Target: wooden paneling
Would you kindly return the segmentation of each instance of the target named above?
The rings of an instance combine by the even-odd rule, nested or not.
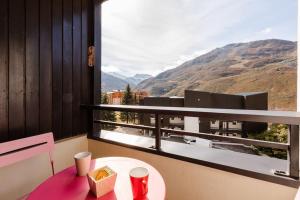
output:
[[[96,0],[94,6],[94,25],[95,23],[94,30],[93,29],[94,33],[95,55],[95,63],[93,77],[93,100],[94,104],[98,104],[101,103],[101,4],[102,0]],[[101,129],[100,125],[94,123],[93,132],[97,132]],[[101,118],[100,117],[100,112],[98,111],[93,111],[93,117],[97,119]]]
[[[0,27],[2,27],[2,31],[0,31],[0,120],[0,142],[2,141],[6,141],[8,138],[8,0],[4,0],[1,2],[0,11]]]
[[[95,19],[94,34],[95,53],[95,57],[94,76],[94,96],[94,103],[96,103],[97,104],[101,102],[101,2],[103,1],[99,0],[98,0],[96,4],[95,5],[95,16],[94,21]]]
[[[73,37],[72,31],[73,17],[72,19],[73,5],[72,0],[63,0],[63,131],[65,135],[71,136],[72,134],[72,104],[73,98],[72,94],[73,90],[72,85],[73,81],[72,80],[72,67],[73,57],[72,59],[73,53],[73,41],[72,37]]]
[[[40,132],[47,132],[52,130],[52,36],[52,32],[51,27],[52,29],[51,10],[52,6],[50,0],[40,2],[40,50],[41,48],[40,55]]]
[[[15,139],[20,138],[25,136],[25,97],[25,38],[25,5],[24,0],[9,0],[9,76],[8,74],[9,82],[9,139]]]
[[[0,112],[0,142],[6,141],[50,131],[54,132],[55,140],[83,133],[87,130],[88,114],[80,109],[80,103],[92,103],[91,91],[93,70],[87,66],[87,54],[88,44],[91,39],[92,20],[88,18],[92,12],[92,0],[2,0],[0,10]]]
[[[29,136],[39,131],[39,113],[36,106],[39,106],[39,57],[36,55],[39,55],[39,0],[27,0],[26,3],[26,135]]]
[[[87,67],[88,59],[87,53],[88,51],[88,46],[92,44],[91,39],[93,39],[89,37],[91,31],[91,27],[87,20],[91,21],[89,17],[91,13],[92,12],[88,12],[88,10],[90,2],[86,1],[82,1],[82,31],[82,38],[81,53],[82,57],[81,70],[81,102],[87,104],[93,103],[91,101],[91,90],[86,90],[86,88],[90,88],[92,87],[90,78],[92,75],[92,69],[91,67]],[[88,119],[89,113],[85,110],[80,110],[80,112],[81,120],[83,131],[87,132],[88,130],[87,126],[88,128],[89,121],[92,122],[92,118]]]
[[[73,0],[73,78],[73,86],[72,84],[73,90],[73,110],[72,108],[73,120],[72,127],[73,133],[75,133],[79,131],[81,126],[80,107],[80,95],[81,89],[80,91],[81,75],[81,52],[81,32],[81,0]]]
[[[63,86],[62,79],[63,81],[62,72],[62,62],[63,56],[62,52],[63,44],[63,35],[62,24],[63,20],[62,5],[63,5],[61,0],[53,0],[53,11],[52,22],[53,26],[52,31],[53,42],[52,46],[53,64],[53,80],[52,90],[53,98],[53,107],[52,111],[53,117],[53,130],[56,134],[56,139],[63,137],[62,130],[62,113],[63,109],[62,104],[62,90]]]

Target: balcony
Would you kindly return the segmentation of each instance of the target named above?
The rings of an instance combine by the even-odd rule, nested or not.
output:
[[[77,136],[56,142],[54,156],[56,173],[73,164],[73,155],[79,151],[88,151],[92,152],[94,158],[110,156],[122,156],[136,158],[149,163],[159,170],[165,180],[167,188],[167,199],[250,199],[294,199],[297,191],[298,183],[297,179],[278,176],[273,174],[267,169],[274,168],[281,170],[288,170],[287,161],[269,158],[263,158],[234,152],[226,152],[221,150],[211,149],[205,147],[197,148],[183,144],[161,140],[157,138],[148,138],[109,131],[102,130],[100,133],[87,136],[85,135]],[[41,182],[51,175],[49,166],[47,164],[47,155],[41,155],[41,156],[18,163],[8,167],[1,168],[0,172],[2,183],[10,183],[1,185],[0,195],[7,199],[13,199],[31,191]],[[101,105],[97,106],[88,106],[89,109],[134,110],[138,109],[148,112],[157,112],[157,108],[129,107]],[[275,144],[266,142],[252,141],[245,139],[239,139],[235,140],[229,137],[222,136],[222,139],[249,144],[254,143],[258,145],[275,146],[286,149],[291,144]],[[290,124],[296,116],[281,116],[269,113],[267,119],[280,120],[288,120]],[[20,176],[16,179],[11,179],[11,175],[15,172],[19,174],[26,174],[26,176]],[[216,136],[206,134],[198,136],[211,139]],[[161,109],[165,112],[176,112],[168,110]],[[192,115],[199,114],[199,111],[195,111]],[[216,111],[210,111],[212,116]],[[160,144],[161,148],[157,148],[157,144]],[[184,133],[175,132],[179,134],[188,134]],[[228,117],[228,112],[224,116]],[[156,148],[152,147],[156,144]]]
[[[175,200],[187,199],[220,200],[251,200],[255,199],[290,200],[295,199],[299,184],[299,136],[300,112],[287,112],[244,110],[190,108],[174,107],[100,105],[101,85],[101,4],[104,0],[75,0],[71,1],[49,0],[42,1],[32,0],[25,1],[3,0],[0,7],[0,27],[4,27],[0,34],[0,139],[1,143],[53,131],[55,140],[54,161],[55,174],[74,164],[73,154],[82,151],[90,151],[94,158],[110,156],[121,156],[135,158],[151,164],[162,174],[167,187],[166,199]],[[51,176],[51,168],[48,164],[48,155],[45,153],[36,157],[0,168],[0,199],[18,199],[34,190],[37,186]],[[289,128],[288,143],[282,143],[230,136],[181,130],[185,117],[204,118],[218,123],[211,124],[213,129],[218,129],[223,121],[235,121],[228,126],[234,132],[242,127],[241,122],[286,123]],[[100,118],[99,111],[118,111],[153,115],[150,125],[124,123],[107,121]],[[233,146],[234,145],[248,149],[252,146],[278,149],[287,153],[287,160],[245,153],[220,147],[220,143]],[[106,130],[100,127],[105,125],[152,131],[149,135],[127,133],[120,133],[115,130]],[[175,116],[169,119],[169,123],[174,125],[173,128],[161,126],[161,119],[165,116]],[[188,137],[195,138],[196,142],[184,141]],[[5,155],[0,150],[0,157]]]
[[[97,147],[99,143],[108,148],[114,147],[122,152],[136,152],[140,157],[144,154],[150,157],[151,163],[156,163],[154,158],[161,160],[166,160],[165,164],[157,163],[167,175],[167,179],[174,183],[174,188],[169,189],[171,199],[182,195],[182,198],[188,194],[191,199],[249,199],[276,199],[276,196],[267,197],[262,194],[258,196],[255,194],[239,195],[237,190],[244,188],[240,186],[232,187],[232,184],[239,184],[231,178],[227,180],[222,179],[223,175],[236,174],[233,176],[245,179],[239,183],[243,185],[244,181],[251,185],[248,181],[260,182],[265,188],[268,184],[283,187],[297,188],[299,184],[298,179],[299,167],[298,126],[299,113],[293,112],[260,111],[250,110],[211,109],[168,107],[142,106],[95,105],[82,105],[82,108],[97,111],[102,110],[142,113],[151,114],[155,116],[153,126],[148,126],[132,124],[112,122],[94,119],[94,124],[110,125],[150,130],[154,133],[155,137],[144,137],[144,136],[120,133],[113,131],[102,130],[94,133],[88,136],[93,145],[92,151],[97,151]],[[161,128],[161,123],[164,115],[187,116],[223,120],[236,120],[246,122],[253,122],[284,123],[289,125],[290,128],[289,143],[279,143],[235,137],[217,135],[205,133],[197,133],[171,129]],[[219,149],[211,148],[207,146],[182,143],[162,137],[164,132],[182,136],[189,136],[216,141],[228,142],[230,144],[240,144],[248,146],[252,145],[287,150],[288,154],[288,160],[279,159],[242,153]],[[187,186],[180,185],[188,193],[183,194],[181,190],[175,193],[172,192],[177,190],[178,184],[190,181],[192,185],[198,185],[209,190],[207,187],[223,188],[229,196],[213,196],[216,194],[208,194],[199,189],[199,193]],[[195,171],[189,178],[182,177],[178,180],[171,175],[181,174],[179,164],[185,171],[189,166],[193,166]],[[220,173],[216,177],[208,175],[204,181],[202,173]],[[215,180],[220,178],[225,182],[217,183],[210,180]],[[213,171],[208,172],[196,171],[206,169]],[[176,169],[169,169],[169,165],[175,168]],[[281,196],[280,198],[286,199],[290,198]],[[169,161],[175,163],[170,165]],[[121,154],[128,156],[131,154]]]
[[[152,113],[156,116],[155,127],[106,121],[95,118],[93,125],[95,129],[99,123],[140,129],[150,129],[155,133],[155,137],[147,137],[104,130],[97,132],[91,132],[87,136],[83,135],[58,141],[55,145],[55,168],[57,172],[73,164],[73,155],[79,151],[91,151],[94,158],[110,156],[122,156],[136,158],[147,162],[157,168],[165,180],[167,188],[167,199],[294,199],[299,185],[298,177],[299,171],[299,139],[298,132],[299,114],[294,112],[281,112],[242,110],[181,108],[171,107],[134,106],[100,105],[81,105],[81,110],[86,110],[90,113],[102,110]],[[257,140],[200,133],[194,133],[178,130],[161,128],[159,119],[163,114],[168,115],[172,114],[214,119],[248,121],[285,123],[290,125],[290,139],[288,143],[279,143]],[[0,192],[4,197],[16,198],[32,190],[41,182],[50,176],[49,166],[38,164],[39,168],[33,168],[39,163],[46,163],[47,155],[21,162],[9,167],[1,168],[0,173],[3,181],[10,184],[2,185]],[[284,160],[229,151],[171,141],[161,138],[162,131],[172,132],[172,134],[192,136],[194,137],[240,144],[261,146],[288,150],[288,160]],[[19,176],[19,174],[25,174],[30,176]],[[39,174],[38,178],[33,174]],[[254,187],[256,192],[252,191]]]
[[[184,131],[160,128],[157,120],[154,127],[132,124],[111,122],[95,119],[93,124],[96,128],[98,123],[134,128],[154,130],[155,138],[147,137],[102,130],[98,132],[90,132],[87,137],[83,135],[62,140],[56,142],[54,158],[56,173],[73,164],[73,155],[79,151],[91,151],[94,158],[109,156],[120,156],[131,157],[146,161],[158,169],[166,181],[167,191],[167,199],[294,199],[299,184],[298,177],[298,158],[299,154],[297,125],[300,114],[293,112],[284,112],[208,109],[197,109],[169,107],[137,106],[97,105],[82,105],[80,109],[90,111],[102,110],[153,113],[159,120],[159,116],[172,114],[179,115],[205,117],[213,119],[217,118],[221,120],[232,120],[237,118],[241,121],[251,121],[285,123],[291,125],[290,140],[287,144],[233,137],[215,135],[203,133],[192,133]],[[31,191],[41,182],[50,176],[49,166],[46,165],[47,155],[36,157],[8,167],[1,168],[0,173],[5,183],[11,183],[1,186],[1,193],[4,197],[15,198]],[[199,146],[162,139],[160,134],[163,130],[175,134],[192,136],[194,137],[250,145],[262,146],[288,150],[289,160],[284,160],[210,148],[203,146]],[[286,172],[285,176],[275,173],[275,169],[279,172]],[[19,176],[19,174],[25,174],[30,176]],[[253,194],[253,187],[257,189]],[[33,168],[36,164],[39,168]],[[39,174],[37,178],[34,174]]]

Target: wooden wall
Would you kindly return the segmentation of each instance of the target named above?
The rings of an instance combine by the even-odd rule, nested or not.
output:
[[[92,103],[92,68],[87,67],[87,46],[92,43],[93,28],[90,19],[93,14],[91,0],[1,0],[0,13],[0,128],[0,142],[11,140],[53,130],[56,140],[82,133],[87,132],[87,114],[80,109],[80,103]]]

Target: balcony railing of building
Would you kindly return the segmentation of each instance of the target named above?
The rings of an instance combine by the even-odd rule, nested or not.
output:
[[[137,106],[131,105],[114,105],[101,104],[97,105],[81,105],[81,107],[90,111],[113,111],[154,114],[155,116],[155,126],[148,126],[136,124],[122,123],[102,120],[94,118],[93,125],[98,124],[102,124],[125,127],[148,130],[155,132],[155,145],[152,150],[161,155],[167,155],[162,148],[162,132],[167,132],[175,135],[190,136],[211,140],[225,141],[226,142],[233,143],[278,149],[287,151],[287,160],[288,164],[287,171],[278,170],[274,169],[274,176],[270,177],[262,175],[256,175],[252,173],[245,172],[245,175],[270,181],[282,184],[290,185],[295,187],[299,186],[299,137],[300,113],[296,112],[282,111],[272,111],[250,110],[226,109],[196,108],[178,107]],[[197,117],[212,120],[216,119],[221,120],[248,122],[278,123],[283,124],[287,124],[289,128],[288,139],[287,143],[274,142],[252,139],[218,135],[206,133],[197,133],[171,129],[161,127],[161,120],[164,115],[184,116]],[[93,132],[88,134],[91,139],[98,139],[93,136]],[[218,169],[228,169],[225,165],[224,168],[220,167]],[[236,171],[231,169],[231,173]],[[177,158],[179,157],[173,156],[170,157]],[[186,161],[190,161],[188,158]]]

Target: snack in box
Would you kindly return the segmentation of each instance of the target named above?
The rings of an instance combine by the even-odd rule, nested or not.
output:
[[[97,181],[109,176],[110,174],[111,176],[112,172],[109,168],[105,167],[103,168],[102,168],[99,170],[98,171],[95,177],[96,182]]]
[[[106,194],[114,189],[114,187],[117,175],[116,172],[115,172],[107,166],[105,166],[100,168],[89,172],[88,175],[88,180],[90,187],[91,191],[94,193],[97,198]]]

